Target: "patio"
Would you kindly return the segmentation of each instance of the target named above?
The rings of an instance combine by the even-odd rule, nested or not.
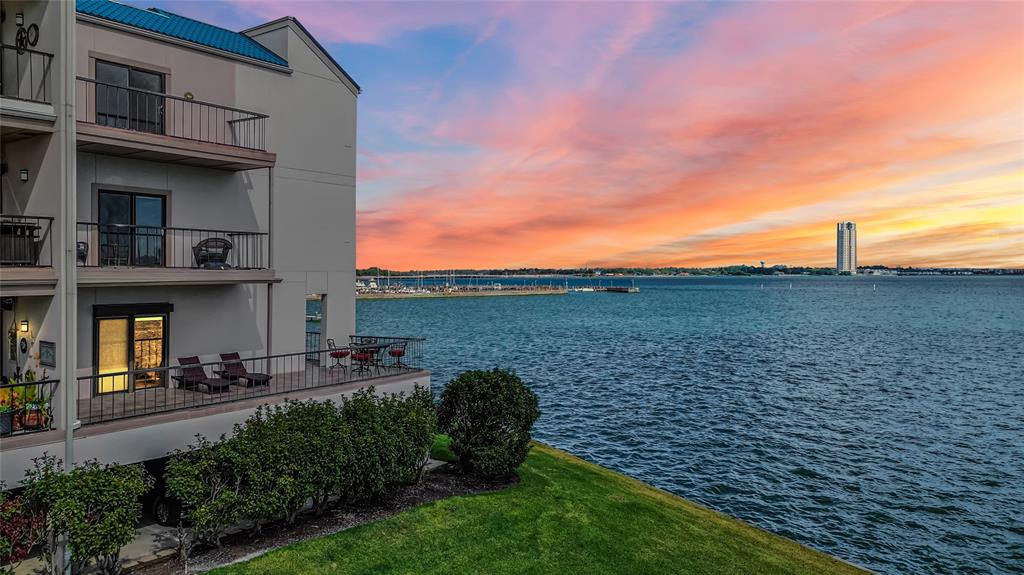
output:
[[[144,372],[88,376],[79,378],[78,418],[83,426],[127,418],[190,409],[331,386],[360,383],[421,370],[422,339],[408,338],[354,336],[348,346],[300,353],[203,363],[157,369]],[[164,385],[131,391],[95,393],[99,389],[113,385],[126,385],[130,379],[137,381],[164,381]],[[244,376],[230,376],[228,366],[263,381],[269,376],[265,384],[254,384]],[[391,350],[401,350],[400,356]]]

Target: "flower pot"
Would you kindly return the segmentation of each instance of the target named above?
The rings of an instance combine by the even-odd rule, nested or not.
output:
[[[42,410],[37,406],[26,406],[21,415],[21,427],[24,429],[39,429],[43,427],[44,423],[44,418]]]
[[[11,434],[13,430],[14,417],[13,411],[0,412],[0,436],[6,436]]]

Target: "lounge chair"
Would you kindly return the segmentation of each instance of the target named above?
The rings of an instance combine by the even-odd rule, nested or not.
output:
[[[230,387],[230,381],[222,378],[214,378],[208,377],[197,356],[177,358],[181,367],[181,375],[177,376],[172,376],[172,379],[179,382],[179,387],[186,389],[195,389],[200,386],[204,387],[206,393],[217,393],[227,391]]]
[[[238,353],[220,353],[224,369],[220,370],[214,370],[214,373],[218,375],[222,378],[236,384],[244,382],[245,387],[249,387],[263,385],[268,385],[273,376],[263,373],[248,372]]]

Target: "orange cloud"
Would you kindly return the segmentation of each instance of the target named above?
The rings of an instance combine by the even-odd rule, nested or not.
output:
[[[709,13],[704,6],[645,4],[521,6],[506,11],[482,42],[497,42],[514,55],[516,75],[500,86],[446,93],[407,120],[426,127],[421,145],[402,153],[362,152],[357,263],[402,269],[464,267],[619,265],[709,265],[757,262],[828,265],[833,260],[835,220],[859,221],[862,264],[1024,266],[1024,19],[1024,4],[761,3],[734,5]]]

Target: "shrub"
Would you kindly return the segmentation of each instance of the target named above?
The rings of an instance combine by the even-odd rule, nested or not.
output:
[[[236,427],[236,435],[231,441],[236,442],[237,463],[244,471],[246,486],[243,506],[245,514],[255,522],[258,531],[261,524],[282,517],[289,523],[293,523],[297,515],[311,498],[320,513],[325,508],[329,498],[338,488],[338,475],[348,462],[345,437],[337,407],[333,403],[309,400],[305,402],[289,402],[284,405],[261,408],[242,425]]]
[[[393,431],[390,436],[393,443],[393,480],[400,483],[413,483],[419,480],[430,455],[430,451],[437,426],[437,417],[432,395],[428,389],[418,386],[410,396],[393,395],[381,400],[381,406],[390,422],[389,426]]]
[[[530,430],[540,414],[537,397],[514,372],[495,368],[489,371],[470,371],[462,373],[448,384],[442,394],[438,414],[439,425],[450,437],[450,448],[458,458],[461,471],[489,477],[498,477],[510,474],[525,460],[529,449]]]
[[[21,496],[12,496],[0,482],[0,575],[13,575],[18,566],[27,556],[41,534],[43,525],[43,519],[40,515],[33,513],[27,501]]]
[[[218,545],[224,530],[244,519],[252,521],[256,534],[267,523],[281,518],[291,524],[310,500],[319,515],[335,497],[348,502],[374,501],[386,495],[398,485],[417,480],[427,460],[436,426],[436,415],[430,391],[420,388],[408,396],[376,397],[371,387],[345,399],[340,407],[331,402],[307,401],[260,407],[255,414],[234,428],[234,436],[212,443],[202,438],[187,451],[177,451],[167,464],[166,479],[168,493],[183,502],[183,516],[191,525],[190,529],[179,528],[182,559],[186,561],[192,542],[200,541]]]
[[[56,457],[45,454],[33,460],[33,468],[26,470],[26,478],[22,481],[24,501],[29,513],[39,517],[41,522],[39,535],[37,540],[40,545],[40,556],[44,563],[44,573],[55,573],[53,560],[57,547],[57,540],[59,533],[50,518],[49,513],[61,498],[69,497],[70,485],[61,463]]]
[[[56,458],[45,456],[34,461],[34,468],[28,471],[24,483],[26,500],[33,511],[45,517],[44,558],[52,556],[56,537],[65,535],[73,552],[72,567],[74,572],[81,572],[94,560],[101,573],[120,573],[119,549],[133,539],[141,511],[140,497],[152,486],[152,479],[140,465],[102,465],[92,460],[63,474],[60,463]]]
[[[372,387],[357,392],[342,402],[341,413],[346,432],[349,463],[338,483],[340,497],[350,502],[363,502],[380,499],[395,482],[392,471],[395,458],[392,432],[379,399],[375,396]]]
[[[241,470],[232,464],[231,443],[223,440],[215,444],[198,435],[197,442],[186,451],[177,450],[166,465],[165,478],[167,493],[183,503],[183,518],[191,525],[191,534],[187,534],[184,529],[179,528],[179,552],[183,560],[187,559],[193,544],[200,540],[220,547],[220,539],[225,530],[239,521],[242,480]]]

